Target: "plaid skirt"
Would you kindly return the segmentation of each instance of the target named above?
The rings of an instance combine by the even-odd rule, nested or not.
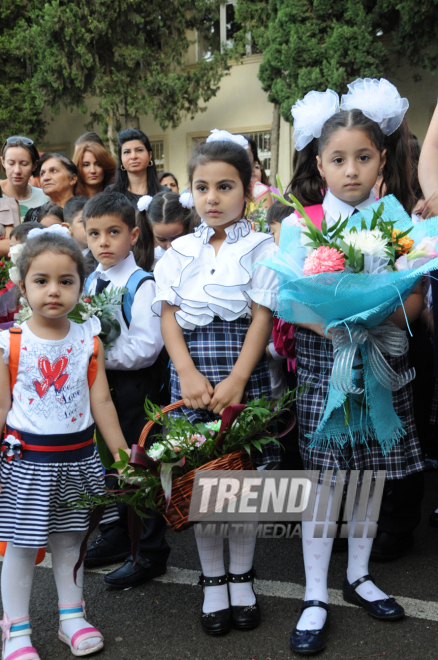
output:
[[[369,438],[366,443],[356,444],[354,448],[347,445],[341,449],[334,444],[330,449],[307,448],[310,441],[307,435],[315,431],[319,424],[325,409],[333,363],[333,345],[331,341],[307,329],[298,328],[295,334],[297,362],[297,377],[299,385],[308,384],[308,389],[297,400],[299,435],[299,446],[305,469],[323,471],[327,469],[340,470],[373,470],[375,477],[378,470],[387,470],[387,480],[404,478],[410,474],[424,470],[424,464],[415,424],[413,410],[412,388],[410,384],[393,393],[394,410],[403,421],[406,434],[387,456],[383,456],[378,440]],[[396,372],[406,371],[408,367],[407,355],[400,357],[386,356],[387,361]]]
[[[433,396],[431,408],[429,421],[430,425],[434,426],[438,426],[438,379],[435,379]]]
[[[213,387],[229,376],[240,354],[251,320],[246,318],[241,318],[232,322],[221,321],[215,318],[211,323],[205,326],[199,326],[194,330],[184,330],[183,334],[191,357],[197,370],[207,378]],[[270,400],[272,396],[269,369],[266,354],[264,354],[252,373],[245,388],[249,400],[259,399],[263,396]],[[186,416],[191,423],[206,423],[220,419],[220,417],[206,410],[188,408],[184,406],[169,413],[174,417]],[[281,458],[279,446],[273,443],[267,443],[263,448],[263,455],[256,451],[255,456],[257,464],[266,464],[272,462],[279,462]],[[172,403],[181,399],[181,391],[179,377],[172,362],[171,369],[170,382]]]

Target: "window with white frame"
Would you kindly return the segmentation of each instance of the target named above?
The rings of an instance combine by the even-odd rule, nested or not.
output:
[[[201,37],[198,42],[198,60],[209,60],[213,58],[215,52],[222,50],[225,46],[232,47],[235,34],[241,29],[241,24],[235,20],[235,7],[237,0],[233,2],[226,2],[220,5],[220,18],[212,23],[210,35]],[[251,42],[251,37],[249,33],[248,38],[248,44],[246,48],[246,54],[249,55],[259,52]]]
[[[164,140],[158,140],[154,141],[151,141],[151,145],[154,156],[154,160],[157,172],[158,173],[165,172],[165,155]]]

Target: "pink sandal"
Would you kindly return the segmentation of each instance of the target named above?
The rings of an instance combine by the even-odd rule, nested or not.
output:
[[[9,620],[5,611],[2,622],[1,620],[0,626],[2,630],[2,660],[41,660],[39,655],[34,647],[24,647],[13,652],[6,657],[5,656],[5,651],[6,641],[10,641],[14,637],[31,635],[32,631],[30,625],[30,621],[28,616]]]
[[[104,637],[97,629],[91,626],[81,629],[74,634],[71,638],[62,631],[62,621],[75,618],[85,618],[85,604],[83,600],[79,603],[67,604],[58,603],[60,618],[60,626],[58,635],[60,640],[69,646],[72,654],[77,657],[89,655],[102,649],[104,645]],[[92,637],[99,637],[101,641],[95,646],[91,648],[82,650],[78,648],[80,643]],[[13,660],[9,658],[6,660]],[[16,659],[21,660],[21,658]]]

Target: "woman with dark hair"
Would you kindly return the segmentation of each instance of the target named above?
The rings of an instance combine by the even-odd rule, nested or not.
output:
[[[153,196],[166,188],[160,185],[154,161],[152,149],[150,142],[146,135],[140,129],[127,129],[118,133],[118,159],[115,177],[115,183],[106,189],[124,194],[136,209],[139,198],[146,194]]]
[[[51,202],[63,208],[66,202],[75,195],[78,178],[78,171],[76,165],[66,156],[62,154],[53,152],[46,152],[41,156],[38,166],[41,186],[44,193],[49,197]],[[38,221],[38,215],[41,207],[38,207],[28,212],[23,220],[26,222],[33,222]]]
[[[4,144],[2,150],[2,165],[6,174],[6,179],[0,182],[0,185],[4,196],[16,199],[20,207],[20,214],[22,220],[28,210],[39,206],[49,201],[47,196],[41,189],[29,185],[29,180],[38,166],[39,154],[37,149],[31,139],[23,136],[12,136],[7,139]]]
[[[103,191],[107,186],[113,182],[117,164],[115,160],[105,147],[95,142],[81,142],[76,148],[73,157],[73,161],[76,165],[78,169],[78,175],[77,194],[81,196],[91,197],[98,193]]]
[[[159,181],[161,185],[169,188],[173,192],[179,194],[179,186],[178,181],[175,176],[175,175],[170,172],[162,172],[159,176]]]

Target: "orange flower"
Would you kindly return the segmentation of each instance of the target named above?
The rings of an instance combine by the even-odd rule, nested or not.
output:
[[[407,254],[411,248],[414,244],[414,240],[407,235],[398,240],[396,251],[402,254]],[[392,238],[393,242],[397,242],[397,236],[403,232],[400,230],[394,229],[392,234]]]

